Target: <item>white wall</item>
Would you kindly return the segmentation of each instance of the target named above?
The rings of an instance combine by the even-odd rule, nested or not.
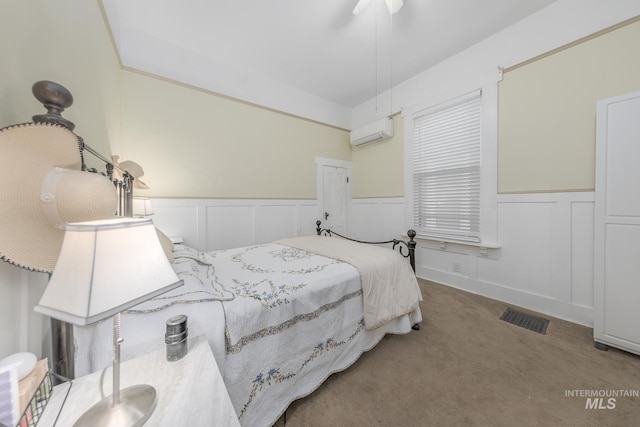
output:
[[[314,234],[318,205],[316,200],[210,199],[151,199],[154,214],[151,218],[156,226],[170,237],[183,237],[185,244],[202,251],[209,251],[264,243],[283,238]]]
[[[392,198],[362,198],[353,200],[350,209],[350,216],[348,232],[349,237],[365,241],[384,241],[396,238],[406,238],[407,229],[405,225],[404,214],[405,216],[405,200],[402,196]]]
[[[393,106],[379,106],[377,110],[375,97],[354,109],[352,119],[352,128],[356,128],[379,118],[383,111],[415,111],[447,100],[479,88],[496,81],[500,78],[499,68],[507,68],[582,38],[636,16],[640,14],[640,3],[636,0],[558,0],[542,10],[427,70],[393,87],[393,97],[379,95],[378,99],[393,99]]]
[[[593,326],[593,232],[594,194],[590,192],[580,193],[557,193],[502,195],[498,197],[498,214],[499,248],[483,251],[479,248],[460,245],[446,244],[443,249],[435,242],[420,242],[417,257],[417,274],[425,278],[546,314],[589,326]]]
[[[0,261],[0,326],[0,359],[15,352],[31,352],[39,356],[49,351],[49,346],[44,336],[48,333],[49,321],[33,311],[33,307],[39,300],[49,277],[43,273],[30,272]]]
[[[245,72],[230,64],[214,60],[191,50],[187,56],[184,50],[172,45],[161,38],[150,36],[143,32],[133,31],[125,26],[117,26],[112,29],[124,65],[129,68],[145,70],[151,74],[172,80],[191,82],[208,91],[222,94],[226,97],[236,97],[252,104],[266,106],[273,109],[345,129],[349,127],[350,108],[283,84],[274,79]],[[118,22],[116,2],[106,2],[105,8],[111,22]],[[322,2],[305,4],[309,13],[309,8],[322,7]],[[135,40],[126,45],[119,42],[126,31],[127,40]],[[208,69],[207,76],[191,72],[198,69]]]
[[[515,305],[588,326],[593,326],[594,192],[572,192],[567,193],[514,194],[498,196],[498,248],[486,250],[466,245],[445,244],[441,246],[438,242],[417,239],[416,268],[418,276]],[[404,198],[354,199],[351,209],[350,235],[362,240],[385,240],[406,235],[404,216]]]
[[[500,247],[484,251],[477,247],[418,240],[416,262],[418,276],[546,314],[589,326],[593,325],[593,232],[594,194],[590,192],[501,195],[498,199],[498,226]],[[171,199],[151,199],[155,214],[152,218],[155,224],[168,235],[183,237],[186,244],[201,250],[213,250],[268,242],[279,238],[314,234],[317,203],[311,200],[287,200],[275,201],[253,200]],[[349,236],[360,240],[377,241],[399,238],[406,239],[404,198],[353,199],[350,208]]]

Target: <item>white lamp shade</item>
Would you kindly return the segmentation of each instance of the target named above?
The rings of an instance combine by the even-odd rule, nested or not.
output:
[[[104,319],[182,285],[163,252],[151,219],[118,218],[114,219],[67,224],[61,251],[51,278],[39,303],[34,310],[45,315],[77,325],[84,326]]]
[[[149,216],[154,214],[151,203],[151,200],[148,198],[139,198],[135,197],[133,200],[133,215],[137,217],[144,217]]]

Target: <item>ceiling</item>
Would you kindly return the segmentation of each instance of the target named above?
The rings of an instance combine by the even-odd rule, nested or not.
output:
[[[555,0],[405,0],[403,8],[393,16],[389,15],[383,0],[375,0],[358,16],[351,14],[357,0],[102,0],[123,66],[157,75],[258,104],[267,104],[266,98],[289,97],[307,98],[345,109],[351,109],[373,98],[386,89],[409,78],[551,4]],[[255,95],[267,88],[273,91],[268,95]],[[270,107],[279,109],[276,100]]]

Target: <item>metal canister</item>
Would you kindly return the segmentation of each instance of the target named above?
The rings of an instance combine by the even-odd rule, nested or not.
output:
[[[187,315],[177,315],[167,320],[166,325],[165,343],[166,345],[166,357],[169,362],[180,360],[187,354],[188,348],[188,343],[187,339],[188,335],[187,320]]]

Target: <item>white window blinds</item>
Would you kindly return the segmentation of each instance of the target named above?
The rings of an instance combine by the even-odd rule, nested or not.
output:
[[[481,91],[477,91],[434,108],[417,113],[414,117],[414,157],[413,161],[414,225],[418,235],[447,240],[458,240],[472,242],[480,242],[480,176],[481,154]]]

